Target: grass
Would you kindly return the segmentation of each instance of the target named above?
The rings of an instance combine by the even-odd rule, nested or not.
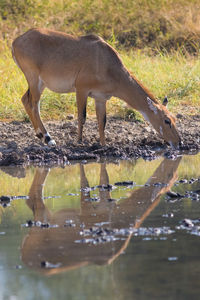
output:
[[[74,34],[80,34],[95,33],[100,35],[107,40],[114,40],[117,47],[130,48],[157,48],[166,50],[184,48],[189,51],[194,53],[198,52],[200,41],[200,24],[199,13],[200,5],[199,0],[137,0],[133,1],[129,0],[65,0],[0,0],[0,25],[2,38],[12,38],[28,29],[28,28],[37,26],[48,27]]]
[[[122,51],[121,55],[126,67],[154,93],[158,99],[162,100],[167,95],[169,99],[169,109],[175,113],[181,112],[189,114],[200,113],[199,103],[200,85],[200,61],[198,57],[192,56],[187,57],[177,51],[172,54],[165,54],[159,53],[153,56],[149,56],[140,51],[128,52]],[[14,119],[23,120],[27,118],[24,108],[20,100],[27,87],[26,81],[22,73],[15,64],[10,53],[10,49],[6,48],[0,55],[0,70],[1,74],[0,89],[0,119]],[[41,114],[44,119],[66,119],[68,114],[76,115],[77,110],[76,105],[75,94],[57,94],[45,89],[41,99]],[[122,117],[130,117],[135,114],[126,106],[125,102],[113,97],[107,104],[108,113]],[[89,98],[88,105],[88,112],[91,116],[95,113],[94,100]]]
[[[12,40],[17,36],[31,27],[39,26],[52,28],[74,34],[82,34],[95,33],[101,35],[114,47],[118,50],[126,66],[143,84],[149,88],[158,99],[162,99],[167,95],[170,101],[169,109],[176,113],[180,112],[192,114],[199,113],[200,75],[199,49],[200,43],[200,21],[198,14],[200,5],[198,0],[139,0],[135,1],[111,0],[35,0],[1,0],[0,5],[0,74],[1,78],[0,85],[0,119],[7,119],[28,120],[20,99],[28,87],[22,73],[17,67],[11,58],[10,47]],[[44,119],[66,119],[68,114],[76,114],[77,110],[76,106],[75,95],[71,94],[66,95],[53,93],[45,89],[41,101],[41,114]],[[108,113],[123,117],[132,117],[140,118],[139,114],[126,107],[125,102],[112,98],[107,105]],[[88,111],[91,115],[95,113],[93,99],[88,100]]]

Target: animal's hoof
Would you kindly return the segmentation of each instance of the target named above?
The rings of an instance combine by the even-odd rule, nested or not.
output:
[[[51,147],[56,146],[56,144],[55,140],[51,139],[48,143],[48,147],[49,146]]]

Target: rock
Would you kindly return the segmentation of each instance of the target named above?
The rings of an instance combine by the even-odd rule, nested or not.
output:
[[[179,113],[176,115],[177,119],[182,119],[183,117],[183,115]]]
[[[26,226],[28,227],[32,227],[34,224],[35,223],[31,220],[27,220],[29,221],[26,221]]]
[[[190,219],[185,219],[182,221],[182,225],[186,226],[184,227],[189,227],[190,228],[194,227],[194,225]]]
[[[178,183],[187,183],[187,179],[182,179],[178,181],[180,182]]]
[[[73,120],[74,119],[74,115],[73,114],[69,114],[66,116],[67,120]]]
[[[167,193],[167,197],[168,196],[171,198],[177,198],[182,197],[184,196],[178,193],[172,192],[174,191],[168,191]]]
[[[135,183],[132,181],[124,181],[120,182],[116,182],[114,185],[119,186],[127,186],[132,185]]]
[[[7,196],[1,196],[0,199],[1,202],[7,203],[11,201],[11,197]]]

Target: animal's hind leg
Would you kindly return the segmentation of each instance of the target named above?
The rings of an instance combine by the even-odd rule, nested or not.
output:
[[[51,138],[44,126],[41,120],[40,115],[40,105],[39,103],[41,94],[44,88],[39,81],[40,80],[32,80],[30,85],[30,82],[29,84],[29,88],[22,98],[22,102],[24,106],[26,111],[29,116],[35,130],[36,134],[37,137],[41,139],[46,143],[51,146],[51,145],[55,145],[55,141],[51,139]]]
[[[105,135],[104,131],[106,123],[106,100],[97,100],[95,99],[96,110],[96,114],[98,122],[99,129],[100,141],[101,145],[104,146],[105,144]]]
[[[28,89],[21,99],[25,109],[27,113],[28,114],[34,128],[36,132],[38,127],[35,121],[33,114],[33,113],[32,96],[30,90],[30,88],[28,88]]]

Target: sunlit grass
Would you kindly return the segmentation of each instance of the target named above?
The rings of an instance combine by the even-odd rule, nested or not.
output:
[[[200,85],[200,61],[198,57],[182,55],[180,51],[164,55],[160,53],[154,56],[150,56],[138,50],[133,52],[121,51],[121,56],[123,61],[126,66],[145,86],[149,88],[160,101],[167,95],[169,99],[169,109],[175,112],[181,112],[189,114],[199,113],[200,109],[199,103]],[[2,43],[0,55],[0,71],[1,75],[0,88],[0,119],[10,119],[21,120],[28,119],[20,99],[27,89],[27,83],[22,73],[13,61],[9,47]],[[41,114],[44,119],[65,119],[69,113],[75,115],[77,112],[75,94],[56,94],[46,89],[41,98]],[[107,102],[107,110],[109,114],[125,117],[133,112],[126,106],[125,102],[113,98]],[[87,110],[89,115],[95,114],[94,99],[89,99]]]
[[[126,1],[106,0],[14,0],[2,0],[0,4],[0,36],[13,39],[16,35],[21,33],[32,27],[46,27],[64,31],[68,33],[79,34],[95,33],[100,35],[108,40],[115,40],[116,45],[128,48],[133,47],[143,49],[147,47],[151,48],[170,49],[176,49],[184,47],[191,52],[198,52],[200,28],[199,13],[200,5],[198,0],[153,0],[149,1],[145,0]]]
[[[124,55],[123,58],[127,66],[138,79],[151,90],[156,97],[161,100],[167,95],[169,99],[169,108],[174,111],[185,110],[185,105],[187,108],[186,113],[200,112],[199,102],[200,86],[200,61],[198,57],[186,56],[182,55],[182,53],[177,51],[172,54],[164,54],[159,53],[155,56],[148,56],[139,52],[134,53],[131,55]]]
[[[102,36],[114,47],[119,50],[125,64],[139,80],[151,90],[158,99],[162,99],[167,95],[170,101],[169,108],[175,112],[182,111],[186,113],[199,113],[199,93],[200,87],[199,83],[200,71],[199,52],[200,30],[200,22],[199,13],[200,5],[198,0],[150,0],[123,1],[109,0],[30,0],[0,1],[0,74],[1,78],[0,85],[0,119],[12,119],[25,120],[27,116],[20,100],[27,88],[27,84],[22,73],[14,63],[11,57],[10,47],[13,39],[20,34],[32,27],[45,27],[66,32],[70,34],[81,35],[92,33]],[[65,119],[68,114],[76,115],[77,110],[75,96],[74,94],[62,95],[44,91],[41,103],[41,114],[44,119]],[[113,98],[108,103],[108,113],[125,117],[131,117],[134,113],[126,107],[123,102]],[[90,99],[88,103],[88,114],[95,114],[94,101]]]

